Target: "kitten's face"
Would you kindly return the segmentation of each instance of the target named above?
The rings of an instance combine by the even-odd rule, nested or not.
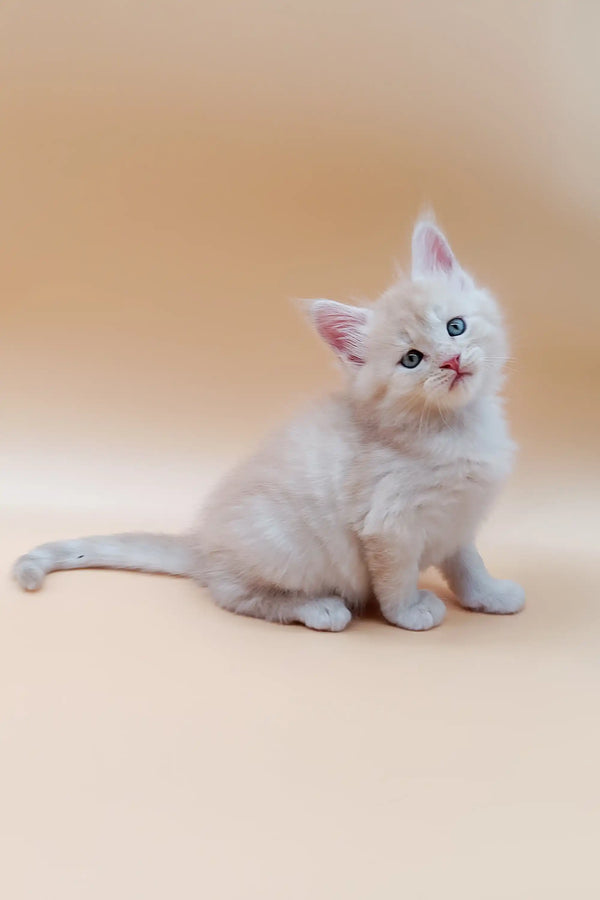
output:
[[[481,393],[498,391],[507,350],[505,332],[500,311],[491,295],[477,287],[456,260],[445,237],[432,222],[417,222],[413,235],[412,279],[400,282],[388,290],[372,308],[349,307],[327,300],[313,302],[312,310],[314,322],[320,334],[346,364],[351,374],[350,389],[364,402],[376,404],[382,412],[392,415],[396,409],[413,410],[419,414],[427,408],[441,412],[464,406]]]
[[[390,289],[376,305],[373,311],[365,344],[364,364],[357,370],[355,382],[361,393],[385,399],[388,406],[398,405],[417,409],[427,406],[440,409],[455,408],[466,404],[481,392],[496,390],[506,352],[506,345],[500,312],[490,296],[470,285],[460,285],[438,275],[398,285]]]

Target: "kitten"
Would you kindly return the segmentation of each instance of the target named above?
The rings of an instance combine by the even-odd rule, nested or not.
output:
[[[415,225],[412,241],[412,277],[395,283],[372,307],[360,308],[326,300],[311,301],[309,309],[316,330],[341,361],[346,377],[345,389],[291,422],[222,482],[207,501],[195,527],[183,536],[132,534],[85,538],[41,545],[16,561],[15,576],[25,590],[38,589],[48,571],[101,566],[189,576],[208,588],[218,605],[234,612],[284,623],[298,622],[317,630],[342,631],[373,594],[388,622],[407,629],[426,630],[442,622],[446,606],[433,592],[417,589],[418,572],[431,565],[438,567],[464,607],[490,613],[516,613],[525,603],[520,585],[490,577],[473,543],[477,528],[510,468],[515,448],[507,432],[499,394],[507,348],[501,313],[489,293],[477,287],[457,261],[445,237],[433,222],[424,218]]]

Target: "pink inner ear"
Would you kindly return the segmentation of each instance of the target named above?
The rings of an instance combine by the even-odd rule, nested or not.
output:
[[[362,346],[363,330],[367,322],[367,315],[365,311],[357,308],[356,310],[336,304],[335,308],[323,306],[315,310],[315,318],[318,331],[322,338],[337,352],[349,361],[358,364],[364,364],[364,359],[361,354]]]
[[[454,257],[449,246],[439,233],[434,230],[430,230],[427,235],[426,241],[427,257],[432,269],[438,269],[446,273],[450,273],[454,267]]]

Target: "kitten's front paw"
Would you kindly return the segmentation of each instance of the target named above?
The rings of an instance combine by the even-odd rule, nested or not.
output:
[[[443,602],[432,592],[420,589],[417,593],[417,599],[408,605],[400,605],[393,611],[387,610],[385,614],[389,621],[393,624],[406,629],[419,631],[431,629],[442,622],[446,612],[446,608]]]
[[[490,579],[489,584],[470,595],[460,599],[461,605],[470,610],[493,614],[513,614],[518,612],[523,608],[525,601],[525,593],[522,587],[516,583],[508,580]]]

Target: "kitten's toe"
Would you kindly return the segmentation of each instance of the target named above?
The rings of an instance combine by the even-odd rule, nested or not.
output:
[[[522,587],[516,583],[508,580],[492,579],[486,588],[462,600],[461,603],[464,607],[474,611],[478,611],[491,614],[513,614],[519,612],[525,605],[525,593]]]
[[[446,608],[443,602],[432,592],[425,590],[419,590],[417,599],[409,605],[399,606],[392,615],[386,614],[389,621],[393,624],[406,629],[419,631],[428,630],[440,624],[446,614]]]
[[[28,555],[24,555],[18,559],[13,568],[13,575],[18,583],[24,590],[33,591],[40,588],[44,579],[45,571],[41,563],[34,557]]]
[[[299,605],[294,612],[294,621],[298,621],[315,630],[337,632],[342,630],[351,622],[352,615],[341,599],[333,597],[307,601]]]

